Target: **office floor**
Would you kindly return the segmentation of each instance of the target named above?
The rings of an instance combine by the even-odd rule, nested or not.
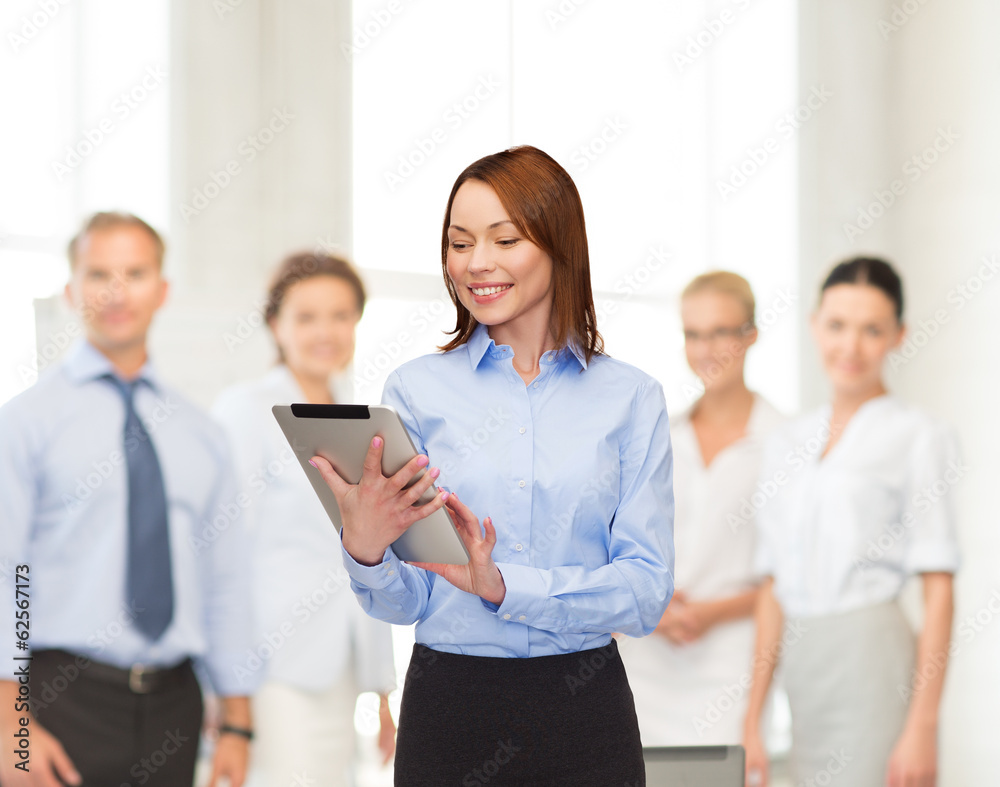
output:
[[[379,762],[375,737],[359,736],[359,761],[355,787],[392,787],[393,781],[393,773],[391,765],[383,768]],[[769,787],[793,787],[792,781],[787,777],[783,761],[772,762],[772,780]],[[283,787],[285,786],[266,785],[257,777],[252,774],[247,782],[246,787]],[[205,784],[199,778],[198,784]]]

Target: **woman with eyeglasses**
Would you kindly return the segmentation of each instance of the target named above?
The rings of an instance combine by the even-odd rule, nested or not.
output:
[[[738,274],[718,270],[698,276],[682,291],[681,308],[687,362],[704,386],[704,393],[688,410],[671,418],[671,437],[675,454],[675,501],[676,592],[652,636],[622,642],[623,657],[635,690],[637,713],[645,746],[740,744],[748,695],[746,688],[754,641],[752,614],[759,581],[752,566],[755,543],[755,513],[761,492],[757,487],[763,437],[783,421],[781,414],[762,397],[748,389],[743,377],[746,354],[757,338],[754,297],[748,282]]]

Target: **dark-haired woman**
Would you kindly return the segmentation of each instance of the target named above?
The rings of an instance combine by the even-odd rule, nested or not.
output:
[[[337,496],[342,513],[344,558],[362,606],[372,615],[397,624],[416,623],[416,642],[402,698],[396,764],[397,785],[576,785],[645,784],[635,706],[612,633],[645,636],[655,628],[673,591],[671,452],[663,391],[653,378],[602,353],[595,320],[583,210],[576,187],[562,166],[534,147],[519,147],[480,159],[462,172],[449,195],[442,236],[442,268],[458,315],[454,338],[438,353],[404,364],[389,377],[383,399],[399,411],[421,454],[390,479],[380,473],[381,438],[374,438],[360,485],[347,485],[319,456],[313,459]],[[403,564],[389,546],[413,522],[446,504],[472,558],[467,565]],[[443,489],[432,502],[414,509],[411,504],[436,480]],[[438,464],[408,491],[403,486],[429,458]]]
[[[935,784],[938,710],[949,647],[952,616],[952,576],[958,565],[952,490],[964,474],[951,428],[888,393],[881,377],[884,360],[904,339],[902,285],[895,271],[881,259],[859,258],[837,265],[824,283],[811,327],[833,394],[831,403],[781,429],[765,448],[764,478],[783,472],[788,481],[758,514],[758,570],[767,577],[757,605],[756,669],[746,724],[747,785],[767,784],[767,764],[757,719],[779,654],[792,712],[792,775],[794,782],[855,787],[931,787]],[[906,580],[915,574],[922,578],[925,622],[916,640],[896,601]]]
[[[354,353],[356,327],[365,305],[365,291],[359,276],[347,261],[325,254],[300,253],[287,257],[274,276],[264,316],[278,347],[279,363],[263,378],[226,389],[216,401],[212,414],[226,427],[235,450],[242,489],[255,540],[254,597],[257,643],[244,665],[247,675],[263,669],[264,682],[253,699],[255,726],[253,770],[267,786],[293,784],[302,773],[323,786],[349,785],[355,750],[354,718],[359,691],[380,692],[380,747],[386,760],[391,754],[395,736],[386,693],[395,686],[390,627],[363,614],[349,589],[349,579],[341,565],[337,536],[271,414],[272,404],[298,402],[322,403],[351,402],[352,390],[346,373]]]

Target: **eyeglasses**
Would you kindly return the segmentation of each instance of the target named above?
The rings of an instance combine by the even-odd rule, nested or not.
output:
[[[688,330],[684,331],[685,343],[697,343],[703,341],[710,343],[716,343],[726,339],[731,339],[740,338],[747,335],[753,330],[753,326],[749,324],[745,324],[737,327],[719,327],[707,332],[701,333],[696,331]]]

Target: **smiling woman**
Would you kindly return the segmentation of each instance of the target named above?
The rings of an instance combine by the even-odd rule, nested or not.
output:
[[[513,333],[521,332],[550,339],[548,328],[551,318],[553,260],[522,233],[509,219],[494,190],[481,181],[469,180],[458,190],[451,208],[451,224],[448,230],[450,244],[446,264],[453,290],[470,316],[474,313],[476,322],[494,326],[493,339],[503,344],[512,344]],[[528,382],[534,376],[533,369],[519,370]]]
[[[648,375],[603,353],[595,323],[582,204],[572,179],[551,157],[534,147],[516,147],[478,160],[459,174],[448,201],[440,244],[445,281],[457,312],[455,336],[441,352],[406,363],[390,375],[382,399],[397,410],[421,453],[390,479],[381,474],[382,438],[374,437],[360,484],[348,485],[321,456],[312,459],[337,497],[342,517],[342,557],[363,608],[372,616],[397,624],[416,623],[416,641],[402,696],[395,776],[400,785],[560,783],[583,786],[644,782],[642,751],[632,695],[612,632],[642,637],[656,626],[673,590],[671,445],[662,387]],[[407,527],[445,505],[471,557],[466,565],[402,563],[389,546]],[[443,488],[429,504],[412,505],[437,480]],[[477,448],[450,462],[471,437]],[[405,486],[420,468],[429,468],[420,480]]]
[[[590,266],[582,204],[575,185],[564,169],[548,156],[532,154],[533,148],[521,147],[482,159],[467,168],[454,183],[447,205],[442,240],[442,264],[446,284],[457,309],[455,337],[441,349],[448,350],[467,342],[478,323],[496,326],[501,335],[524,320],[505,326],[513,317],[527,314],[534,335],[551,335],[552,344],[563,345],[570,337],[579,341],[588,358],[604,346],[597,328],[590,281]],[[518,284],[517,291],[507,297],[503,290]],[[474,309],[496,304],[500,309]],[[544,192],[531,192],[544,183]],[[473,288],[493,291],[477,294]]]
[[[828,784],[870,787],[936,784],[938,720],[953,614],[953,576],[959,565],[953,499],[948,493],[960,464],[955,436],[948,425],[890,395],[882,379],[885,360],[904,337],[902,284],[893,267],[879,258],[856,258],[839,263],[825,280],[812,321],[814,337],[833,394],[831,403],[776,430],[765,447],[762,478],[786,477],[781,490],[758,511],[757,571],[765,578],[757,603],[757,647],[745,732],[748,775],[756,772],[765,786],[767,767],[758,721],[779,652],[792,714],[791,770],[795,783],[807,782],[826,771]],[[906,581],[913,576],[921,579],[925,605],[923,627],[916,641],[897,601]],[[783,621],[806,632],[793,648],[779,649]],[[944,491],[931,504],[922,493],[939,485]],[[850,764],[831,763],[830,751],[839,752]],[[801,445],[815,449],[801,457]]]

